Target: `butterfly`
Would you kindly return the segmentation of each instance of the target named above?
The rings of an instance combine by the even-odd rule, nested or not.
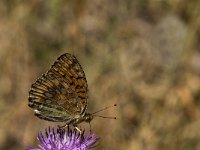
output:
[[[32,108],[36,116],[42,119],[55,122],[65,122],[64,126],[68,125],[72,125],[75,127],[82,122],[86,122],[90,123],[93,118],[97,112],[107,109],[107,107],[94,113],[86,113],[87,106],[88,102],[88,86],[84,71],[75,56],[69,53],[65,53],[58,58],[47,72],[37,79],[35,83],[32,84],[29,93],[28,102],[28,106]],[[110,117],[98,116],[105,118],[112,118]]]

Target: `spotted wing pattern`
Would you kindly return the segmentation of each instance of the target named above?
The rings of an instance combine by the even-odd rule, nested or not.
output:
[[[77,115],[81,115],[84,114],[87,107],[87,101],[88,97],[87,90],[87,83],[84,72],[82,68],[77,59],[72,55],[67,53],[60,56],[51,67],[47,73],[42,75],[42,77],[38,78],[34,84],[33,83],[29,92],[29,106],[35,111],[35,115],[42,119],[53,121],[60,121],[58,122],[66,121],[72,118]]]

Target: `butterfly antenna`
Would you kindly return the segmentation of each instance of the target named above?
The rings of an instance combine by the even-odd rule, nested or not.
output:
[[[117,106],[117,104],[112,105],[114,106],[109,106],[99,110],[91,114],[91,115],[96,116],[98,115],[93,115],[95,114],[102,111],[109,109],[109,108]],[[104,118],[103,117],[105,116],[98,116]],[[114,117],[110,117],[108,118],[112,118]]]
[[[92,115],[94,116],[102,118],[113,119],[118,119],[115,117],[109,117],[98,115]]]

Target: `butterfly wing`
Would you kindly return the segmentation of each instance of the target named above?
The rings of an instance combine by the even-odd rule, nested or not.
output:
[[[76,115],[84,114],[87,107],[87,101],[88,97],[87,90],[87,83],[84,72],[82,68],[77,59],[72,55],[67,53],[60,56],[51,67],[49,71],[41,77],[33,84],[32,83],[31,89],[29,93],[29,106],[35,111],[35,115],[42,119],[53,121],[66,121],[72,118]]]

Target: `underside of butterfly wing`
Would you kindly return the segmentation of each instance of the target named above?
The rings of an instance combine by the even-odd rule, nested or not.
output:
[[[33,84],[32,83],[31,89],[29,93],[29,106],[35,111],[35,115],[42,119],[53,121],[67,121],[73,119],[74,116],[81,115],[83,116],[87,107],[87,101],[88,97],[87,90],[87,82],[82,68],[77,59],[72,55],[67,53],[60,56],[51,67],[49,71],[41,77]]]

